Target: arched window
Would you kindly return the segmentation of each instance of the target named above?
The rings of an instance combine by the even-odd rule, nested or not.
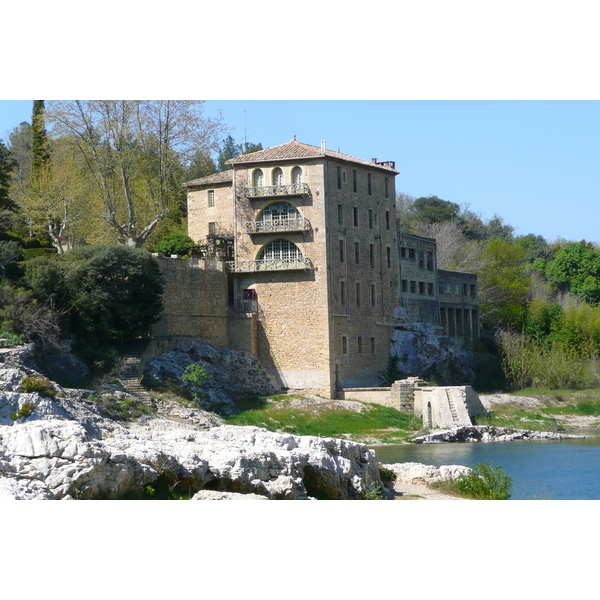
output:
[[[292,171],[292,180],[294,185],[301,185],[302,183],[302,169],[299,167],[295,167]]]
[[[272,176],[273,178],[273,185],[278,186],[282,186],[284,183],[283,172],[281,168],[276,168],[273,172]]]
[[[253,178],[254,187],[263,187],[264,185],[264,175],[262,170],[261,169],[257,169],[254,173]]]
[[[304,262],[304,257],[300,249],[293,243],[285,239],[276,239],[266,245],[261,251],[258,258],[259,261],[266,261],[271,264],[265,264],[263,268],[284,268],[282,269],[293,267]]]
[[[287,221],[291,219],[296,219],[300,217],[298,210],[292,204],[285,202],[277,202],[270,205],[262,211],[258,220],[265,222]]]

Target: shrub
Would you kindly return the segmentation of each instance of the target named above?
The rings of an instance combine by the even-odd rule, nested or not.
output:
[[[183,233],[172,233],[167,234],[156,243],[154,248],[155,252],[167,255],[177,254],[178,255],[187,255],[190,247],[194,246],[193,240],[187,235]]]
[[[38,393],[43,397],[50,397],[51,399],[55,399],[56,393],[49,379],[43,377],[29,376],[24,378],[21,385],[24,391],[28,393]]]
[[[512,494],[512,479],[504,473],[503,469],[499,466],[495,467],[491,464],[478,463],[468,474],[462,475],[458,478],[439,482],[435,482],[429,486],[445,491],[448,493],[454,494],[473,499],[490,500],[508,500]]]
[[[35,405],[28,402],[25,402],[16,414],[11,415],[12,420],[15,421],[21,418],[26,418],[32,414],[35,409]]]
[[[391,482],[396,481],[397,477],[396,473],[392,470],[385,467],[380,466],[379,468],[380,474],[380,476],[383,482]]]
[[[182,376],[183,381],[191,386],[195,402],[199,405],[206,397],[206,393],[202,388],[212,377],[206,370],[204,366],[196,363],[193,363],[187,366]]]

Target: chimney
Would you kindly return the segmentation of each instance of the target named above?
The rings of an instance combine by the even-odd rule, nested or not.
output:
[[[372,164],[377,164],[377,158],[372,158]]]
[[[326,140],[322,140],[321,143],[321,150],[324,152],[326,149]]]

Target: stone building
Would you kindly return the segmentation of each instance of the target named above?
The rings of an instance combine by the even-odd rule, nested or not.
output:
[[[283,387],[316,389],[331,396],[340,388],[376,385],[389,360],[394,308],[402,304],[413,319],[451,330],[471,342],[475,336],[476,295],[467,298],[443,295],[445,314],[442,320],[435,240],[402,234],[396,219],[395,162],[366,161],[327,148],[324,141],[319,148],[293,140],[289,143],[230,159],[230,170],[186,183],[188,198],[188,233],[199,245],[205,260],[221,259],[226,285],[215,288],[227,309],[230,346],[252,351],[278,378]],[[462,273],[465,284],[472,285],[468,276]]]

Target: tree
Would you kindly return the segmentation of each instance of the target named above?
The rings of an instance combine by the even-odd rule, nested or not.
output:
[[[92,101],[60,101],[51,103],[48,110],[48,118],[57,134],[68,136],[74,141],[85,160],[103,200],[104,210],[103,217],[115,234],[118,242],[133,247],[140,247],[181,197],[181,168],[197,150],[216,150],[218,137],[225,129],[221,118],[208,118],[203,115],[203,101],[118,101],[96,100]]]
[[[593,245],[584,241],[570,243],[557,254],[555,258],[546,265],[545,273],[555,284],[560,289],[568,291],[583,300],[592,304],[600,305],[600,250],[595,249]]]
[[[44,230],[60,254],[79,243],[93,227],[90,208],[93,207],[94,195],[87,178],[82,173],[84,165],[68,140],[62,138],[52,143],[52,159],[33,177],[22,197],[21,204],[28,214],[34,230]],[[82,228],[84,220],[86,232]]]
[[[11,153],[16,163],[15,171],[13,175],[16,182],[22,186],[29,178],[31,170],[32,158],[32,130],[31,125],[27,122],[22,122],[19,126],[13,129],[9,136],[9,145]]]
[[[219,154],[217,163],[219,172],[227,170],[231,168],[230,166],[225,164],[227,160],[234,158],[240,155],[255,152],[263,149],[261,143],[256,144],[256,143],[247,142],[237,145],[233,137],[230,135],[223,140]]]
[[[16,168],[17,164],[11,153],[2,140],[0,140],[0,209],[15,209],[16,206],[10,197],[10,192],[12,173]]]
[[[412,209],[416,214],[419,220],[429,223],[433,223],[456,220],[459,216],[460,206],[452,202],[443,200],[434,195],[429,197],[421,197],[416,199],[413,204]]]
[[[81,342],[97,344],[127,341],[148,333],[152,324],[158,321],[163,308],[162,297],[163,288],[161,271],[157,261],[144,250],[117,245],[76,248],[63,256],[64,280],[71,303],[71,328]]]
[[[32,125],[31,129],[32,135],[31,151],[32,155],[32,173],[35,177],[42,170],[47,167],[50,160],[49,147],[47,132],[45,126],[45,102],[42,100],[34,100],[33,104],[32,119]]]

